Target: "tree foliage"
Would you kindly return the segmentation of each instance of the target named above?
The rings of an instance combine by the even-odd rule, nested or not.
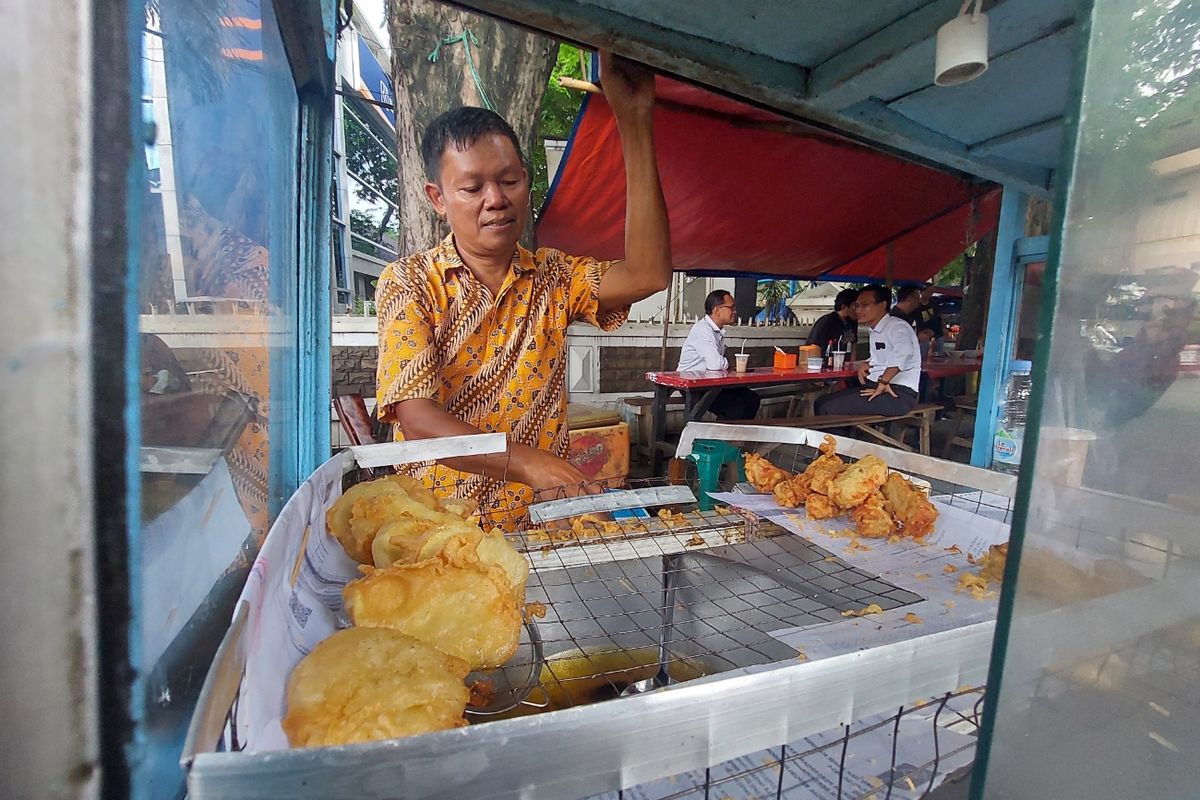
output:
[[[378,242],[384,242],[386,234],[396,235],[393,205],[398,205],[399,197],[398,165],[394,154],[379,144],[376,139],[348,110],[344,115],[345,157],[347,169],[367,184],[371,189],[351,177],[351,184],[358,199],[373,205],[384,205],[385,209],[381,219],[377,221],[363,211],[351,211],[351,228],[356,233]],[[354,248],[366,252],[367,245],[360,246]],[[380,195],[392,205],[383,204]]]
[[[761,280],[758,285],[757,298],[760,306],[765,313],[766,320],[771,323],[785,322],[795,317],[785,303],[793,296],[792,281],[781,279]]]
[[[587,78],[589,53],[569,44],[561,44],[542,102],[537,129],[537,138],[530,155],[532,170],[532,207],[540,210],[548,191],[549,178],[547,161],[543,142],[547,139],[557,139],[564,140],[569,136],[582,103],[582,92],[562,87],[558,83],[558,77]]]
[[[349,212],[349,220],[351,232],[363,238],[362,239],[351,237],[352,249],[370,256],[390,261],[392,257],[390,252],[369,243],[369,241],[379,242],[386,245],[380,234],[380,225],[369,213],[355,209]],[[394,225],[387,228],[386,232],[393,236],[397,233]]]
[[[963,286],[966,275],[966,266],[969,259],[973,258],[978,247],[978,243],[972,243],[961,253],[939,270],[937,274],[932,278],[932,284],[936,286]]]

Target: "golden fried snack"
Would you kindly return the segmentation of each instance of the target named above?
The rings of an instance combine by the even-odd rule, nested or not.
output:
[[[353,504],[350,519],[351,538],[356,542],[365,543],[369,552],[379,530],[391,523],[406,522],[416,529],[412,535],[422,535],[438,525],[452,524],[471,525],[460,517],[430,506],[427,501],[433,497],[428,494],[410,493],[398,488],[393,491],[376,493],[356,500]]]
[[[607,514],[585,513],[570,519],[570,529],[575,534],[575,538],[587,538],[597,536],[608,536],[619,535],[623,532],[620,524],[609,518]]]
[[[887,477],[882,490],[891,506],[893,515],[902,526],[904,534],[915,539],[920,539],[930,534],[938,517],[938,510],[929,500],[924,493],[911,484],[903,475],[893,472]]]
[[[825,495],[815,492],[809,493],[805,501],[805,507],[808,517],[813,520],[826,519],[830,519],[838,516],[842,510]]]
[[[863,502],[850,510],[849,514],[850,518],[855,524],[858,535],[868,538],[884,538],[892,534],[896,529],[896,523],[888,507],[887,500],[879,490],[875,488]]]
[[[513,654],[518,646],[521,626],[520,602],[515,596],[507,575],[500,567],[482,563],[477,553],[465,546],[413,564],[398,564],[382,569],[362,566],[363,577],[346,585],[343,594],[346,610],[353,624],[360,627],[385,627],[400,631],[467,661],[473,670],[503,665]]]
[[[776,485],[773,492],[776,501],[781,507],[794,508],[804,503],[810,491],[812,476],[805,474],[800,474],[783,481]]]
[[[868,455],[848,467],[830,482],[827,494],[837,505],[844,509],[850,509],[864,502],[871,493],[884,484],[888,474],[888,465],[876,455]]]
[[[831,482],[841,474],[846,468],[845,462],[836,454],[836,442],[831,436],[825,435],[823,443],[818,447],[820,454],[814,461],[809,464],[804,473],[810,477],[811,490],[824,495],[828,494]]]
[[[437,498],[442,510],[468,520],[478,513],[479,507],[478,501],[468,498]]]
[[[831,460],[824,462],[817,466],[811,465],[805,474],[810,475],[810,490],[827,496],[833,481],[845,470],[845,464],[835,457],[836,460]]]
[[[454,498],[439,499],[416,479],[408,475],[395,474],[357,484],[349,489],[335,502],[326,515],[327,527],[339,541],[350,557],[361,563],[371,564],[374,558],[373,545],[379,531],[394,523],[407,522],[407,526],[392,528],[389,532],[390,537],[405,535],[410,539],[420,540],[439,524],[464,523],[476,513],[478,506],[474,500]],[[396,560],[400,557],[393,555],[386,563]]]
[[[339,497],[326,513],[326,522],[328,530],[340,543],[349,557],[360,563],[371,563],[371,545],[374,538],[375,530],[368,531],[360,526],[357,532],[352,528],[352,517],[354,508],[357,503],[385,494],[402,494],[403,490],[397,482],[391,479],[399,476],[387,477],[354,485]]]
[[[470,694],[463,682],[469,670],[468,663],[402,633],[382,628],[352,628],[338,631],[318,645],[292,671],[287,684],[287,713],[281,725],[293,747],[331,746],[402,737],[466,725],[463,715]]]
[[[1001,583],[1006,565],[1008,542],[990,546],[988,550],[978,562],[980,567],[979,576],[988,582]]]
[[[401,474],[390,474],[385,476],[381,480],[390,482],[423,506],[432,509],[438,509],[442,507],[438,498],[417,479],[409,475]]]
[[[661,508],[656,512],[656,516],[664,523],[667,528],[685,527],[690,524],[685,515],[671,510],[667,508]]]
[[[428,536],[420,547],[411,563],[423,561],[444,553],[449,563],[469,565],[476,557],[482,564],[498,567],[503,571],[518,603],[523,602],[530,563],[498,531],[484,532],[476,527],[466,532],[444,526]]]
[[[820,445],[817,445],[817,451],[822,454],[816,457],[810,466],[814,464],[838,462],[840,464],[845,465],[838,453],[838,441],[826,433]]]
[[[753,453],[745,453],[745,470],[746,479],[760,492],[772,492],[780,482],[790,477],[789,473],[773,464],[765,458]]]
[[[473,532],[478,533],[480,529],[463,520],[451,525],[425,520],[416,520],[407,516],[402,519],[384,524],[373,537],[371,548],[372,562],[376,567],[383,568],[395,563],[413,563],[421,559],[419,554],[427,542],[435,536],[469,535]]]

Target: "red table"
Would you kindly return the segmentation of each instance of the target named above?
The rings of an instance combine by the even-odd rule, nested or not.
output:
[[[857,372],[852,367],[836,371],[832,370],[812,371],[797,369],[752,368],[743,373],[732,371],[647,372],[645,378],[656,386],[652,413],[652,461],[655,475],[660,472],[662,448],[669,446],[665,439],[667,402],[672,392],[679,390],[683,395],[686,421],[696,421],[707,411],[721,389],[740,386],[750,387],[809,382],[826,382],[854,378]]]
[[[982,359],[958,359],[946,358],[923,362],[922,372],[933,380],[941,380],[949,377],[960,376],[981,371]]]
[[[721,389],[740,386],[750,387],[809,382],[829,382],[856,378],[856,370],[852,367],[839,370],[810,371],[795,369],[753,368],[742,374],[731,371],[649,372],[644,377],[656,386],[652,413],[652,448],[654,471],[657,475],[661,464],[661,449],[669,446],[665,441],[667,403],[670,395],[677,390],[683,394],[686,422],[695,421],[705,413]],[[934,380],[977,372],[981,369],[981,360],[940,359],[923,363],[922,371]]]

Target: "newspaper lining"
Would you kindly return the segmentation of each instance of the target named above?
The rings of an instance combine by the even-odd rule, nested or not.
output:
[[[810,521],[803,509],[780,508],[771,494],[713,493],[714,499],[757,515],[813,542],[850,565],[872,572],[887,582],[922,596],[922,601],[877,613],[822,624],[771,631],[769,635],[803,653],[809,659],[822,658],[995,619],[998,603],[994,592],[980,600],[958,587],[961,573],[978,569],[968,558],[979,560],[990,546],[1008,541],[1009,525],[993,515],[978,514],[934,498],[940,514],[933,531],[922,543],[903,538],[893,542],[881,539],[850,539],[851,522],[845,519]],[[921,622],[913,622],[909,615],[915,615]]]

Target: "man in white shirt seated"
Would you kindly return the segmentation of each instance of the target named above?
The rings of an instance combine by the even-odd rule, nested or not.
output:
[[[855,303],[858,321],[868,326],[870,333],[870,360],[857,364],[859,386],[818,398],[815,405],[816,413],[822,415],[895,415],[910,412],[918,404],[918,389],[921,370],[921,350],[917,336],[911,324],[889,313],[891,292],[883,285],[870,285],[862,289]]]
[[[720,371],[729,369],[729,364],[724,354],[725,346],[723,328],[735,320],[735,305],[733,296],[725,290],[717,290],[710,293],[705,300],[705,316],[696,322],[687,337],[681,351],[678,371]],[[760,397],[747,387],[732,387],[721,390],[708,409],[721,420],[741,420],[752,419],[757,413],[760,403]]]

